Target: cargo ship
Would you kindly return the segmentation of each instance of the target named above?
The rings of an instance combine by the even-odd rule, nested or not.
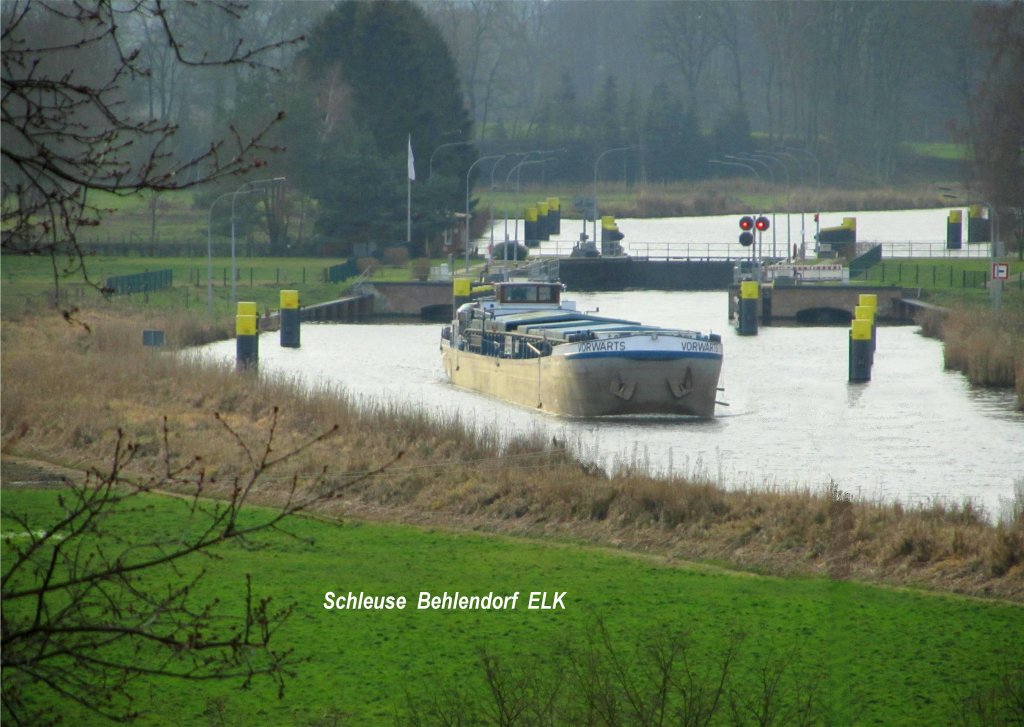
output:
[[[453,385],[556,415],[572,417],[600,417],[622,415],[680,415],[705,418],[714,417],[723,352],[720,335],[660,327],[578,311],[572,301],[562,301],[563,284],[555,282],[495,282],[489,295],[459,305],[452,323],[442,330],[441,349],[444,369]]]

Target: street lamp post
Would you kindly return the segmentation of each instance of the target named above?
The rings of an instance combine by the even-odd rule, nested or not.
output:
[[[806,154],[814,163],[816,168],[815,221],[816,227],[815,240],[816,242],[820,231],[820,210],[821,188],[821,165],[816,155],[807,148],[783,147],[787,152],[796,152]]]
[[[488,155],[477,159],[472,163],[467,171],[466,180],[466,208],[464,249],[465,259],[465,268],[467,272],[469,268],[470,223],[470,179],[472,170],[477,164],[490,159],[501,159],[505,155]]]
[[[804,176],[802,167],[799,159],[788,152],[783,148],[768,153],[779,156],[783,156],[791,160],[795,163],[797,171],[801,173],[801,185],[806,186],[806,179]],[[805,241],[805,225],[804,206],[801,202],[800,218],[801,226],[801,251],[804,247]],[[791,206],[791,198],[787,200],[787,206]],[[789,254],[787,251],[787,258]]]
[[[521,167],[536,164],[543,164],[547,159],[538,159],[536,160],[525,160],[517,164],[515,168],[517,178],[515,203],[517,212],[520,208],[520,187]],[[518,244],[514,249],[514,255],[515,261],[518,261]],[[516,222],[516,237],[518,237],[518,216]],[[524,244],[526,244],[525,235],[525,217],[524,220]]]
[[[990,270],[994,270],[994,263],[998,260],[1001,251],[999,239],[999,233],[998,214],[995,206],[987,200],[982,201],[988,206],[992,219],[992,236],[990,255],[991,261]],[[998,310],[1001,306],[1001,295],[1002,281],[991,280],[991,302],[993,310]]]
[[[744,153],[737,155],[724,155],[726,159],[738,160],[758,164],[767,171],[770,183],[771,199],[772,208],[771,215],[772,245],[773,258],[775,255],[777,230],[776,215],[778,204],[776,193],[776,186],[772,167],[763,159],[749,153]]]
[[[607,149],[599,155],[595,161],[594,166],[593,199],[594,197],[593,216],[593,232],[595,244],[599,242],[597,228],[598,211],[597,196],[598,166],[603,157],[613,152],[626,151],[636,149],[636,146],[625,146],[615,148]]]
[[[207,297],[208,315],[212,318],[212,300],[213,296],[212,283],[212,215],[213,209],[218,201],[234,194],[233,192],[228,192],[217,197],[211,204],[208,213],[208,258],[207,281]]]
[[[532,150],[525,152],[515,152],[505,156],[519,156],[523,157],[522,161],[512,167],[506,176],[504,187],[507,191],[513,173],[517,173],[517,186],[516,205],[518,205],[519,179],[518,174],[520,168],[532,155],[541,154],[552,154],[565,151],[565,149],[557,149],[555,150]],[[505,242],[509,241],[507,222],[508,218],[507,200],[505,206],[505,222],[504,226]],[[515,220],[515,229],[514,233],[516,240],[518,237],[518,215]],[[515,248],[516,253],[517,255],[517,248]]]
[[[765,159],[770,160],[780,165],[784,171],[786,183],[786,194],[787,208],[786,212],[787,228],[787,239],[786,237],[787,250],[791,249],[791,180],[788,167],[785,163],[776,156],[768,152],[760,154],[754,154],[748,155],[752,158]],[[772,256],[777,257],[775,241],[777,239],[773,233]]]
[[[249,190],[244,189],[249,186],[259,184],[273,184],[285,181],[286,177],[277,177],[273,178],[248,181],[241,185],[236,191],[232,193],[231,222],[231,309],[234,310],[237,301],[236,296],[237,263],[236,260],[236,230],[235,201],[240,194],[246,194],[258,192],[266,192],[265,188]]]
[[[759,182],[764,182],[757,169],[745,163],[737,161],[723,161],[712,159],[708,163],[728,166],[741,167],[751,172]],[[761,235],[759,232],[757,236],[758,241],[756,246],[757,252],[756,258],[760,258],[761,254],[760,247],[760,239]],[[751,249],[751,260],[755,257],[754,245]],[[757,160],[748,160],[752,162]],[[757,273],[760,277],[760,272]]]

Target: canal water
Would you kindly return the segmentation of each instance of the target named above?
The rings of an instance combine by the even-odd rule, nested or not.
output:
[[[763,327],[756,337],[738,337],[728,323],[726,292],[632,292],[568,294],[581,308],[658,325],[721,333],[725,346],[721,401],[713,421],[658,417],[602,420],[567,420],[456,389],[446,382],[439,360],[440,324],[304,324],[301,349],[281,349],[277,333],[260,336],[260,375],[297,376],[311,386],[332,386],[361,401],[389,402],[506,436],[531,431],[564,441],[578,456],[606,468],[636,467],[653,474],[705,475],[729,487],[823,489],[831,483],[857,497],[909,503],[970,499],[996,517],[1013,497],[1015,480],[1024,479],[1024,414],[1015,412],[1013,394],[972,389],[961,374],[943,371],[941,342],[922,337],[914,326],[880,328],[871,383],[847,384],[848,328]],[[233,362],[236,346],[232,339],[201,348],[201,356]]]
[[[882,244],[884,257],[989,257],[989,243],[967,243],[967,210],[963,210],[963,244],[960,250],[946,250],[947,208],[867,212],[820,212],[821,228],[839,226],[846,217],[856,218],[857,241]],[[649,218],[640,219],[626,218],[616,219],[616,226],[625,235],[621,243],[628,254],[636,256],[743,257],[746,251],[738,245],[740,214],[701,217]],[[789,215],[768,213],[773,225],[761,238],[762,253],[767,256],[784,257],[793,246],[804,244],[808,255],[813,254],[816,229],[812,212],[802,214],[795,212]],[[583,223],[577,219],[564,219],[561,224],[561,233],[541,243],[539,252],[544,255],[569,254],[583,229]],[[498,218],[493,225],[493,242],[498,243],[505,239],[506,229],[510,240],[524,233],[522,220]],[[476,242],[480,252],[484,251],[491,240],[491,232],[489,228]],[[593,228],[588,223],[586,233],[593,238]]]

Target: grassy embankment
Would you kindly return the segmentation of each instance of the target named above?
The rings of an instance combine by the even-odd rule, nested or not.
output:
[[[97,194],[90,199],[98,206],[107,209],[96,232],[84,231],[83,243],[180,245],[184,255],[186,246],[205,262],[205,252],[210,234],[215,245],[225,245],[230,239],[225,224],[230,212],[219,207],[211,214],[208,208],[196,205],[191,191],[161,193],[156,200],[155,222],[150,197]],[[627,186],[620,183],[602,182],[598,185],[601,213],[624,217],[665,217],[740,213],[786,205],[787,200],[778,195],[773,199],[758,180],[742,177],[695,183],[651,184]],[[855,189],[823,187],[794,184],[789,195],[792,211],[833,210],[845,211],[911,209],[949,206],[943,190],[934,184],[925,185]],[[579,218],[572,205],[573,196],[593,196],[593,187],[587,184],[567,186],[528,184],[524,181],[519,194],[504,190],[476,189],[479,200],[477,209],[486,214],[493,205],[495,217],[514,216],[516,208],[552,197],[560,197],[562,218]],[[298,245],[308,242],[311,227],[296,216],[288,222]],[[245,239],[238,239],[238,255],[244,259],[247,247]]]
[[[50,316],[7,317],[2,330],[4,452],[81,468],[101,465],[109,457],[113,433],[119,426],[142,445],[136,465],[141,473],[161,468],[161,424],[166,416],[173,448],[182,458],[197,455],[224,481],[241,465],[212,414],[220,411],[248,438],[258,438],[276,404],[283,412],[279,449],[338,423],[340,434],[328,447],[311,451],[295,465],[297,473],[310,476],[327,463],[335,476],[374,468],[404,451],[401,465],[350,493],[344,510],[372,517],[403,518],[525,534],[546,534],[660,553],[676,558],[711,559],[776,573],[828,573],[839,563],[856,578],[923,585],[1024,599],[1024,515],[996,527],[970,505],[913,507],[848,501],[841,493],[726,491],[712,483],[652,478],[628,471],[609,477],[543,441],[517,438],[504,449],[490,438],[473,436],[458,420],[440,421],[426,413],[357,405],[335,391],[306,392],[297,383],[261,376],[257,379],[175,356],[154,354],[138,346],[142,327],[163,327],[172,344],[195,336],[196,319],[161,319],[86,311],[92,334]],[[837,536],[846,546],[836,552]]]
[[[115,296],[107,300],[94,287],[85,283],[79,273],[59,277],[58,295],[62,306],[97,306],[124,311],[143,310],[205,315],[207,310],[207,259],[185,257],[157,258],[132,256],[89,256],[86,261],[86,271],[93,284],[102,285],[108,277],[171,269],[174,287],[149,293]],[[302,303],[309,304],[334,299],[347,293],[351,283],[329,283],[324,280],[324,269],[345,260],[325,258],[282,258],[255,257],[237,259],[236,299],[256,302],[260,310],[276,310],[279,306],[279,294],[282,289],[299,289]],[[9,311],[48,305],[46,300],[54,297],[54,274],[49,258],[3,256],[0,292],[3,307]],[[216,318],[228,321],[235,314],[230,308],[230,258],[213,258],[212,310]],[[410,280],[412,275],[409,266],[380,265],[371,270],[370,280]]]
[[[525,718],[516,724],[606,724],[594,712],[616,708],[624,724],[650,724],[631,717],[634,707],[653,708],[661,691],[662,658],[678,647],[667,691],[670,707],[708,708],[724,671],[723,689],[712,724],[753,724],[770,713],[790,724],[968,725],[981,716],[1010,718],[1013,682],[1024,670],[1024,622],[1022,606],[818,578],[781,578],[732,572],[709,566],[666,563],[663,557],[633,557],[602,549],[399,525],[295,519],[287,527],[295,537],[260,538],[261,547],[224,546],[215,551],[219,557],[147,575],[150,586],[177,584],[202,567],[208,574],[194,594],[197,603],[218,599],[214,613],[228,618],[240,612],[248,573],[258,594],[280,608],[293,603],[296,608],[272,641],[277,652],[293,651],[284,700],[266,680],[242,691],[233,681],[180,683],[163,679],[138,686],[133,707],[142,711],[138,724],[297,725],[352,724],[513,724],[495,719],[500,693],[506,708],[536,709],[537,723]],[[154,497],[105,522],[105,528],[132,542],[174,538],[195,516],[185,501]],[[483,595],[521,593],[515,611],[418,611],[419,592]],[[59,512],[54,491],[5,491],[4,510],[29,514],[29,523],[45,526]],[[330,611],[323,608],[325,592],[406,596],[405,611]],[[564,611],[527,610],[530,591],[564,592]],[[63,722],[94,722],[94,717],[62,704]],[[27,695],[45,701],[46,693],[35,687]]]
[[[651,184],[627,186],[620,183],[602,182],[598,184],[599,214],[625,218],[634,218],[720,215],[772,209],[784,212],[787,201],[782,193],[772,197],[763,184],[753,179],[743,177],[692,183]],[[932,184],[895,187],[874,187],[863,189],[834,188],[795,184],[789,191],[790,211],[863,211],[934,208],[949,206],[949,200],[943,197],[943,190]],[[559,187],[525,184],[517,196],[514,192],[481,190],[479,209],[488,210],[493,202],[495,217],[514,216],[517,209],[551,197],[559,197],[562,218],[579,218],[573,209],[572,201],[575,196],[594,196],[593,185]]]

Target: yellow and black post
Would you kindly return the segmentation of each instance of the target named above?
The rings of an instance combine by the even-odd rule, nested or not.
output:
[[[547,200],[536,203],[537,213],[537,238],[541,241],[546,241],[550,239],[550,232],[548,224],[548,216],[549,210]]]
[[[538,229],[538,211],[535,204],[524,209],[524,226],[523,241],[527,247],[537,247],[539,244]]]
[[[280,347],[300,348],[300,330],[301,320],[299,300],[299,294],[297,290],[280,290]]]
[[[855,308],[855,313],[854,318],[867,318],[871,321],[872,363],[875,351],[877,347],[877,294],[865,294],[858,295],[858,304]],[[867,310],[861,311],[862,307]]]
[[[947,222],[947,249],[962,249],[962,210],[952,210],[948,213]]]
[[[548,220],[549,218],[548,231],[551,234],[556,235],[560,234],[560,199],[557,197],[549,197],[547,201],[548,203]]]
[[[976,243],[990,241],[991,237],[990,221],[986,216],[987,208],[980,204],[971,204],[968,209],[968,243]]]
[[[852,321],[849,336],[849,356],[848,379],[850,383],[863,383],[871,380],[872,357],[872,320],[857,318]]]
[[[737,331],[739,335],[758,335],[758,310],[760,299],[760,287],[758,281],[740,281],[740,297],[738,313],[738,327]]]
[[[453,316],[460,306],[466,303],[470,302],[472,290],[472,279],[468,278],[453,278]]]
[[[255,302],[238,302],[236,320],[236,368],[240,371],[257,369],[258,364],[258,319],[257,306]]]

